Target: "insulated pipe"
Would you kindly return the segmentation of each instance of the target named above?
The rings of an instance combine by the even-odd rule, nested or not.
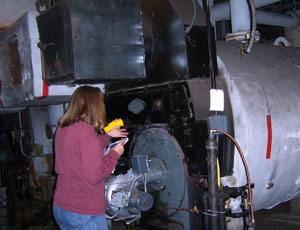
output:
[[[230,0],[230,9],[231,17],[232,33],[234,33],[240,31],[244,31],[248,33],[250,30],[250,21],[251,23],[250,17],[250,13],[247,1],[245,0]]]
[[[275,26],[285,27],[289,28],[293,28],[300,24],[300,20],[299,19],[296,15],[288,14],[282,14],[269,12],[261,11],[256,11],[256,15],[257,23],[260,24]]]
[[[226,2],[222,3],[214,4],[211,8],[211,16],[212,20],[216,22],[217,21],[227,20],[230,19],[230,7],[229,2]],[[254,1],[256,8],[257,8],[272,4],[281,1],[279,0],[254,0]],[[246,0],[240,0],[241,2],[244,1],[246,2]]]

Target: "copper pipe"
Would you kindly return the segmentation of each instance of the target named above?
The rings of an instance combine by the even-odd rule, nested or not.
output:
[[[243,153],[238,143],[237,142],[231,135],[224,131],[216,129],[212,129],[211,131],[210,129],[210,133],[221,133],[225,135],[231,139],[234,143],[237,148],[243,163],[245,169],[247,180],[247,184],[249,196],[250,206],[251,217],[251,221],[254,226],[255,223],[253,207],[253,201],[251,185],[249,170]]]

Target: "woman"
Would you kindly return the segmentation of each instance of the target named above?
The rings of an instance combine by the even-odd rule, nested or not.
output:
[[[123,129],[116,127],[105,135],[98,135],[96,131],[102,130],[106,122],[106,117],[103,93],[97,88],[86,86],[81,86],[74,91],[68,110],[60,120],[59,125],[56,131],[54,144],[55,146],[55,171],[58,175],[53,202],[53,207],[54,217],[61,230],[90,230],[107,229],[107,224],[105,215],[106,209],[106,204],[104,195],[105,189],[105,179],[110,175],[116,164],[119,158],[124,153],[124,138],[104,157],[103,150],[111,137],[126,137],[128,133]]]

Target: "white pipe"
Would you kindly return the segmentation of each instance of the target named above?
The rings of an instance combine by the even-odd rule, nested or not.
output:
[[[281,37],[276,38],[274,42],[274,45],[277,46],[289,46],[287,47],[291,46],[291,45],[290,41],[286,38],[281,36]]]
[[[229,2],[226,2],[222,3],[216,4],[211,7],[211,17],[213,21],[219,21],[226,20],[230,19],[230,9]],[[279,0],[254,0],[256,8],[257,8],[272,4],[281,1]],[[243,0],[239,0],[241,1]]]
[[[250,30],[250,21],[251,23],[250,17],[250,13],[248,5],[246,0],[230,0],[230,6],[231,18],[232,32],[234,33],[240,31],[244,31],[249,32]]]
[[[211,8],[211,19],[214,21],[219,21],[226,20],[230,19],[230,7],[228,2],[224,2],[222,3],[214,4]]]
[[[283,27],[292,28],[296,27],[300,23],[299,18],[290,14],[282,14],[269,12],[261,11],[256,11],[256,13],[257,23],[260,24]]]

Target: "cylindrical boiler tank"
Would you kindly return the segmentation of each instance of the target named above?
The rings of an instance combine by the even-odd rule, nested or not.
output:
[[[300,151],[300,48],[278,47],[267,45],[255,45],[250,54],[241,55],[238,43],[218,43],[217,48],[219,76],[225,79],[232,108],[235,137],[243,151],[248,165],[251,177],[251,182],[255,184],[253,191],[253,202],[255,210],[272,207],[278,204],[300,196],[300,169],[299,165]],[[235,149],[233,175],[222,178],[223,185],[238,186],[247,184],[244,167],[237,151]],[[231,200],[230,205],[233,210],[239,208],[240,200]]]

